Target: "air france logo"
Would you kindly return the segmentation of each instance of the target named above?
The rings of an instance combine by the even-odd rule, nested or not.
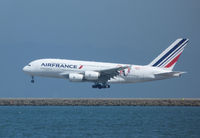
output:
[[[44,67],[50,67],[63,68],[77,69],[82,69],[83,68],[83,64],[82,66],[81,64],[79,68],[77,65],[69,64],[55,63],[42,63],[41,66]]]

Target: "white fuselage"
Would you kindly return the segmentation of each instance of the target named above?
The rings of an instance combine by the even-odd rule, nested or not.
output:
[[[25,72],[32,76],[52,77],[57,78],[65,78],[69,79],[69,74],[85,74],[86,71],[91,71],[98,72],[98,71],[110,69],[118,67],[128,66],[129,67],[121,71],[119,71],[119,75],[115,76],[107,81],[109,83],[129,83],[142,82],[156,80],[164,79],[173,77],[175,76],[165,77],[159,77],[154,74],[164,73],[171,72],[169,71],[161,68],[149,66],[130,65],[126,64],[108,63],[101,62],[83,61],[74,60],[56,59],[41,59],[33,61],[23,68],[24,72]],[[98,82],[98,80],[90,80],[84,79],[81,81]]]
[[[32,76],[31,82],[34,83],[34,76],[52,77],[59,78],[63,78],[68,79],[73,82],[83,82],[87,81],[96,83],[91,88],[110,88],[110,85],[107,83],[132,83],[149,81],[165,79],[182,76],[180,75],[186,72],[182,72],[172,71],[175,65],[183,51],[189,40],[185,38],[180,38],[176,40],[166,49],[149,64],[145,66],[135,65],[124,64],[110,63],[99,62],[85,61],[72,60],[58,59],[41,59],[33,61],[23,68],[23,71],[27,73]]]

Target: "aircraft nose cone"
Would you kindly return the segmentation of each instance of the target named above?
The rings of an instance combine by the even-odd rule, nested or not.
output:
[[[28,72],[27,66],[26,65],[23,69],[24,72]]]

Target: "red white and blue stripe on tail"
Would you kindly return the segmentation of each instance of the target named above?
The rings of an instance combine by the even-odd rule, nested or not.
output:
[[[178,60],[178,59],[183,51],[185,46],[186,46],[189,40],[190,39],[186,39],[180,38],[175,41],[164,51],[156,58],[149,64],[150,66],[159,67],[167,69],[172,70]]]

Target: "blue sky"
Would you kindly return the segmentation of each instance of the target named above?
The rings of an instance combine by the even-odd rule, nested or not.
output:
[[[0,91],[0,97],[47,97],[52,98],[56,97],[75,98],[87,97],[102,98],[121,98],[119,97],[128,98],[200,98],[199,73],[200,46],[199,48],[200,25],[200,1],[196,0],[167,0],[169,1],[153,0],[149,1],[143,0],[70,0],[36,0],[32,1],[26,0],[0,0],[0,47],[1,75],[0,80],[1,84]],[[71,83],[63,79],[41,78],[37,77],[35,85],[30,83],[30,77],[22,72],[22,68],[30,61],[41,58],[60,58],[82,60],[89,60],[107,62],[123,63],[144,65],[149,63],[175,40],[180,37],[189,38],[190,41],[175,68],[175,70],[189,72],[180,78],[160,81],[132,84],[113,84],[110,89],[99,90],[91,88],[92,83]]]

